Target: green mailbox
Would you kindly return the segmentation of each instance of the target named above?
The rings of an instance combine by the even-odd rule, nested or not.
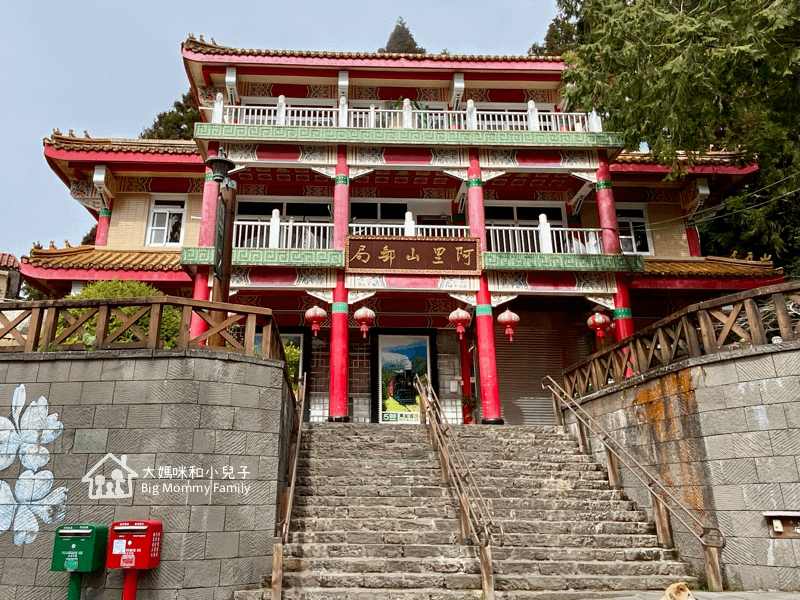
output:
[[[51,567],[51,571],[66,571],[78,573],[91,572],[105,567],[108,532],[108,526],[96,523],[84,523],[61,526],[56,529]]]

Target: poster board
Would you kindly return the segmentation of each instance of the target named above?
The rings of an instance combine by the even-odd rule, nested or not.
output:
[[[430,338],[426,335],[379,335],[378,372],[378,387],[380,395],[379,423],[420,423],[420,410],[419,399],[413,384],[415,374],[421,378],[430,373]]]

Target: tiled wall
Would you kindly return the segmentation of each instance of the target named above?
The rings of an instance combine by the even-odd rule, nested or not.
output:
[[[747,590],[800,590],[800,539],[771,539],[765,511],[797,511],[800,504],[800,344],[795,342],[735,350],[719,354],[714,361],[705,358],[687,362],[685,366],[655,379],[636,382],[605,394],[599,393],[582,404],[639,460],[652,468],[678,497],[717,525],[728,539],[722,557],[726,586]],[[703,572],[702,552],[698,543],[674,521],[676,545],[683,559],[690,560],[699,574]],[[651,506],[649,492],[623,468],[624,489],[642,506]],[[604,461],[603,447],[593,440],[594,454]]]

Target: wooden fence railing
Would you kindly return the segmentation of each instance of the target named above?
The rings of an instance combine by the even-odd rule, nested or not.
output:
[[[563,371],[566,392],[572,397],[590,394],[634,376],[684,360],[717,353],[723,350],[746,346],[768,344],[775,335],[785,342],[799,340],[798,327],[800,316],[798,312],[800,282],[795,281],[751,290],[695,304],[673,314],[629,337],[609,346]]]
[[[29,302],[0,302],[0,352],[27,352],[73,350],[154,349],[170,348],[215,350],[285,360],[283,346],[270,309],[223,303],[203,301],[167,296],[129,298],[48,300]],[[259,333],[262,340],[258,349],[256,343]]]

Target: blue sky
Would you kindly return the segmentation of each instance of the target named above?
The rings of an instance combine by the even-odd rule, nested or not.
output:
[[[95,222],[86,210],[70,197],[67,189],[46,164],[41,140],[58,127],[65,135],[70,128],[80,137],[85,129],[93,137],[134,138],[189,87],[180,54],[180,45],[190,32],[232,47],[314,50],[374,51],[385,44],[398,16],[403,16],[418,44],[433,53],[445,49],[458,54],[525,54],[531,43],[541,41],[556,11],[555,0],[497,0],[493,2],[405,0],[395,6],[380,2],[299,0],[287,3],[241,0],[233,4],[200,0],[191,3],[148,0],[121,2],[88,0],[28,2],[3,2],[3,16],[0,20],[0,47],[5,65],[5,113],[0,120],[0,156],[8,178],[0,193],[0,252],[9,252],[20,258],[38,240],[46,247],[51,239],[61,248],[67,238],[75,246]]]

